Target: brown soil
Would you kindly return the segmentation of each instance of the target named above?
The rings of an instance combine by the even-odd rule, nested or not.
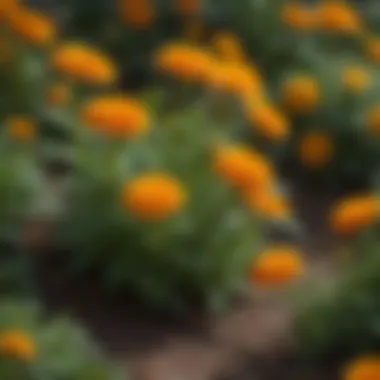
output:
[[[48,305],[54,310],[69,311],[90,329],[99,342],[116,358],[122,361],[135,380],[313,380],[324,380],[335,379],[330,373],[313,368],[309,368],[297,362],[293,356],[292,325],[293,311],[291,305],[283,300],[284,296],[260,294],[254,300],[245,298],[228,314],[218,318],[194,315],[186,321],[158,320],[138,309],[133,302],[111,300],[103,295],[93,282],[67,284],[59,268],[54,272],[50,266],[48,270],[43,270],[43,282],[44,296]],[[329,254],[332,244],[332,240],[321,226],[325,225],[326,210],[331,200],[308,195],[301,191],[295,196],[300,214],[300,220],[306,221],[299,242],[307,253],[311,269],[309,273],[322,281],[332,277],[335,269]]]

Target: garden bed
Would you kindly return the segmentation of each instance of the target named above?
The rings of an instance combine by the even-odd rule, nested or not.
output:
[[[240,380],[257,379],[262,380],[335,379],[332,371],[308,366],[296,359],[291,335],[292,309],[280,295],[265,295],[254,302],[249,299],[240,299],[227,315],[220,317],[207,317],[195,311],[187,320],[179,320],[153,317],[129,297],[113,299],[103,294],[95,280],[89,278],[68,282],[61,263],[43,257],[39,264],[44,299],[51,310],[69,312],[87,326],[94,334],[97,339],[115,358],[123,361],[136,380],[195,380],[199,379],[222,380]],[[317,277],[321,281],[335,272],[334,259],[329,253],[334,242],[326,230],[321,230],[331,200],[326,196],[322,198],[309,193],[300,188],[295,193],[298,211],[306,223],[303,227],[303,231],[301,244],[307,253],[310,266],[310,275]]]

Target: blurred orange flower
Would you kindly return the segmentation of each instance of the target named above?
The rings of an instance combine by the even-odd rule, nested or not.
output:
[[[344,88],[350,93],[356,94],[361,93],[368,89],[371,84],[372,80],[371,76],[368,71],[363,68],[359,66],[347,66],[343,71],[342,76],[342,80]]]
[[[367,111],[366,118],[365,122],[368,129],[374,136],[380,137],[380,104],[377,104],[371,108]]]
[[[288,78],[285,82],[282,88],[282,97],[284,106],[290,111],[299,114],[309,113],[315,110],[320,100],[320,91],[318,82],[314,77],[303,75],[295,75],[295,76]]]
[[[152,0],[119,0],[119,13],[123,21],[129,26],[136,29],[143,29],[149,27],[153,22],[156,16],[156,12],[152,3]]]
[[[29,362],[35,359],[37,355],[37,348],[35,343],[32,339],[30,335],[21,331],[6,331],[0,334],[0,355],[6,356],[25,362]]]
[[[375,380],[380,379],[380,356],[367,356],[359,358],[353,361],[347,365],[343,372],[342,380]]]
[[[323,167],[328,164],[331,160],[333,156],[334,152],[334,146],[331,137],[327,134],[321,131],[312,131],[307,133],[300,139],[299,146],[299,157],[301,162],[305,167],[314,168],[319,168]]]
[[[180,14],[184,16],[192,15],[196,13],[200,10],[200,1],[202,0],[173,0],[174,2],[176,11]]]
[[[260,214],[265,217],[272,219],[283,219],[288,218],[291,214],[291,209],[287,201],[284,196],[275,192],[272,188],[255,188],[249,189],[244,192],[244,198],[247,202],[248,206],[251,210]]]
[[[157,52],[155,56],[155,67],[161,72],[172,76],[178,79],[188,82],[203,82],[206,74],[210,71],[213,61],[212,57],[208,54],[200,49],[184,44],[169,44],[171,45],[166,45]]]
[[[284,4],[281,14],[281,18],[284,24],[292,29],[300,31],[307,31],[314,30],[317,26],[317,15],[315,10],[298,3],[289,1],[289,2]]]
[[[19,1],[17,0],[1,0],[0,3],[0,20],[3,19],[7,20],[9,16],[13,14],[13,12],[17,10],[20,6]]]
[[[52,44],[56,37],[56,33],[57,33],[55,24],[52,19],[49,18],[41,13],[20,6],[8,15],[7,24],[11,30],[24,40],[34,46],[43,47]]]
[[[239,39],[234,35],[230,33],[226,32],[220,32],[215,34],[212,40],[212,45],[215,51],[219,58],[226,61],[237,62],[244,62],[246,55]]]
[[[304,264],[299,251],[289,246],[275,246],[268,249],[261,253],[257,260],[254,261],[251,271],[250,278],[252,284],[267,287],[279,287],[288,285],[301,276],[304,271]]]
[[[366,41],[365,42],[365,49],[368,57],[374,62],[379,63],[380,61],[380,39],[378,38],[372,37]]]
[[[10,116],[5,120],[5,124],[6,130],[9,136],[11,136],[14,140],[26,142],[32,141],[35,137],[36,132],[35,125],[34,121],[28,117],[22,116],[13,115],[15,116]]]
[[[206,78],[206,83],[212,88],[218,90],[223,91],[242,97],[246,96],[248,93],[253,94],[260,94],[263,90],[263,84],[262,77],[256,69],[247,65],[239,63],[221,62],[216,62],[209,72]]]
[[[61,74],[72,78],[83,84],[90,85],[108,85],[114,83],[118,77],[118,71],[114,63],[105,55],[100,51],[87,45],[80,43],[71,42],[63,44],[56,49],[51,58],[52,67]]]
[[[161,221],[173,216],[184,206],[187,201],[187,194],[181,183],[174,178],[164,173],[148,173],[136,178],[131,182],[126,184],[122,193],[122,201],[124,208],[134,216],[143,221],[150,222]]]
[[[149,128],[149,116],[147,110],[137,101],[124,96],[115,95],[92,99],[88,101],[84,106],[81,113],[81,118],[83,123],[92,129],[114,138],[133,138],[145,134]]]
[[[350,34],[360,32],[362,29],[362,21],[358,14],[347,2],[338,0],[326,0],[319,5],[318,13],[319,21],[319,27],[325,30],[341,33],[348,33]]]
[[[379,198],[371,195],[362,195],[358,196],[353,196],[345,198],[332,208],[330,216],[330,225],[334,232],[343,235],[352,235],[356,234],[372,225],[375,222],[379,215],[380,205]]]
[[[241,146],[227,146],[217,148],[215,157],[214,166],[215,171],[229,183],[241,189],[255,187],[260,188],[272,183],[274,175],[273,168],[264,156],[245,147]]]
[[[284,141],[288,137],[289,133],[289,123],[285,116],[278,110],[274,107],[269,104],[261,104],[253,103],[248,111],[248,118],[254,130],[258,132],[261,136],[271,141]]]

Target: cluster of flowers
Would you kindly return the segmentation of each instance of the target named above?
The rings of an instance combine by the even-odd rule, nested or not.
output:
[[[239,43],[229,36],[219,36],[216,42],[217,52],[222,54],[222,58],[197,48],[180,44],[165,46],[155,56],[154,61],[158,70],[189,83],[203,83],[218,91],[225,91],[237,96],[241,101],[250,120],[254,122],[265,137],[275,140],[283,139],[288,134],[288,124],[265,95],[261,77],[256,69],[244,61]],[[118,68],[111,59],[95,48],[81,42],[63,42],[58,39],[55,24],[50,18],[14,1],[7,1],[1,5],[1,15],[4,43],[9,33],[20,42],[39,49],[44,48],[48,51],[48,60],[51,68],[61,80],[47,91],[46,100],[51,107],[70,107],[77,86],[109,89],[116,85],[119,77]],[[212,155],[212,170],[240,194],[243,201],[255,212],[270,218],[286,218],[290,216],[290,210],[286,201],[274,188],[274,170],[269,162],[259,153],[241,144],[218,144]],[[129,140],[149,134],[151,127],[150,116],[145,106],[132,96],[110,91],[103,95],[92,96],[80,101],[78,121],[93,133],[106,139],[122,141]],[[139,220],[150,223],[166,221],[190,205],[191,195],[181,181],[165,171],[155,171],[140,174],[123,185],[119,203],[127,213]],[[252,263],[251,274],[255,283],[263,285],[281,285],[293,280],[302,273],[303,267],[299,252],[288,246],[277,246],[264,252]],[[37,125],[28,116],[10,115],[4,122],[12,136],[17,140],[30,141],[34,138]],[[195,5],[185,2],[180,11],[187,13]],[[147,18],[139,8],[140,21]],[[146,2],[138,2],[139,6],[144,8]]]
[[[312,63],[312,69],[305,73],[288,75],[281,87],[281,103],[289,116],[296,120],[303,117],[301,122],[309,125],[297,139],[299,158],[304,167],[316,169],[324,169],[334,160],[339,161],[340,170],[349,160],[349,165],[356,166],[346,156],[344,135],[358,132],[365,137],[353,147],[358,156],[368,156],[371,149],[368,141],[379,136],[380,105],[375,93],[378,86],[378,80],[375,69],[380,57],[380,39],[368,30],[366,23],[355,7],[345,1],[321,1],[311,5],[293,1],[284,5],[280,16],[283,23],[300,36],[323,36],[327,34],[330,38],[348,38],[354,42],[351,54],[346,55],[345,62],[339,63],[339,55],[323,56],[324,42],[318,45],[321,55],[320,59],[336,60],[338,64],[337,70],[325,66],[317,68],[318,64]],[[339,91],[335,91],[335,99],[329,97],[330,88],[324,77],[329,77]],[[334,101],[337,116],[330,117]],[[342,47],[337,45],[334,53],[343,52]],[[359,171],[364,172],[366,164],[359,164]],[[343,117],[342,112],[348,114],[347,118]],[[338,97],[344,100],[337,102]],[[316,122],[321,125],[315,127]]]

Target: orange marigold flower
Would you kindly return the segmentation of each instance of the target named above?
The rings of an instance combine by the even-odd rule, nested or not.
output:
[[[7,20],[10,15],[13,14],[14,11],[17,10],[20,5],[18,0],[3,0],[1,1],[0,2],[0,20],[3,19]]]
[[[113,62],[105,55],[96,49],[84,44],[72,42],[74,43],[67,43],[59,46],[52,56],[51,62],[54,69],[63,75],[70,77],[86,85],[108,85],[113,83],[117,80],[118,72]]]
[[[338,0],[328,0],[320,4],[318,11],[319,24],[320,28],[330,31],[334,32],[343,33],[348,33],[350,34],[359,32],[362,28],[362,22],[359,16],[355,10],[349,5],[346,2]]]
[[[380,379],[380,356],[367,356],[359,358],[348,364],[344,370],[342,380],[375,380]]]
[[[50,45],[55,39],[57,31],[53,20],[39,12],[19,6],[12,13],[8,15],[7,22],[8,25],[11,30],[24,40],[32,45],[40,47]]]
[[[125,23],[133,28],[138,29],[143,29],[150,26],[153,22],[156,14],[154,7],[151,0],[119,0],[119,12],[122,19]]]
[[[133,138],[145,134],[149,128],[149,116],[147,111],[142,104],[137,101],[124,96],[115,95],[91,99],[84,106],[81,113],[81,118],[83,123],[94,130],[116,138]]]
[[[235,35],[225,32],[225,33],[221,32],[214,35],[212,43],[214,49],[217,55],[222,59],[226,61],[237,62],[244,62],[246,55],[242,46],[239,40]]]
[[[284,196],[275,192],[272,188],[264,188],[266,187],[257,189],[258,188],[249,189],[244,193],[244,197],[246,201],[249,208],[253,211],[258,213],[267,218],[274,219],[283,219],[288,218],[291,214],[290,206]]]
[[[301,162],[305,167],[314,168],[319,168],[323,167],[329,163],[332,159],[334,152],[334,146],[331,137],[327,134],[321,131],[312,131],[307,133],[300,139],[299,146],[299,157]]]
[[[283,86],[282,91],[282,97],[284,105],[289,111],[300,114],[308,113],[314,111],[317,106],[320,99],[320,91],[318,83],[314,77],[301,75],[297,75],[286,80]]]
[[[263,90],[263,82],[261,76],[255,68],[240,63],[226,62],[224,63],[216,63],[207,74],[206,83],[212,88],[239,96],[245,96],[249,93],[254,94],[260,94]]]
[[[287,285],[291,283],[302,275],[304,271],[304,266],[300,252],[291,247],[285,246],[275,246],[264,251],[253,264],[250,277],[252,284],[269,287],[277,287]]]
[[[366,41],[365,44],[365,49],[368,57],[373,61],[377,63],[380,62],[380,39],[372,37]]]
[[[368,110],[366,116],[366,120],[365,122],[368,130],[374,135],[378,137],[380,137],[380,104],[374,106]]]
[[[70,100],[71,96],[71,89],[68,85],[60,83],[56,84],[54,84],[48,91],[46,96],[46,100],[49,105],[52,106],[64,106],[68,104]]]
[[[200,8],[199,0],[174,0],[175,4],[175,8],[179,14],[180,14],[184,16],[192,15],[198,12]]]
[[[361,93],[368,89],[371,84],[371,77],[368,71],[361,67],[357,66],[349,66],[344,69],[342,75],[342,80],[344,88],[350,93],[356,94]]]
[[[0,334],[0,355],[11,357],[24,362],[28,362],[33,361],[37,354],[37,350],[35,342],[32,340],[31,336],[21,331],[7,331]]]
[[[211,56],[205,52],[197,48],[184,44],[171,44],[165,46],[158,51],[155,57],[155,65],[159,71],[172,76],[178,79],[190,82],[202,82],[209,71],[213,63],[213,60]]]
[[[285,116],[272,106],[268,104],[261,104],[257,105],[255,102],[248,111],[248,116],[249,120],[252,124],[253,128],[262,136],[267,139],[271,141],[282,141],[286,139],[289,134],[289,123]]]
[[[36,131],[35,130],[35,124],[30,118],[22,116],[9,116],[5,121],[5,125],[8,135],[12,137],[15,140],[28,142],[34,139]]]
[[[291,29],[303,31],[307,31],[315,29],[317,25],[317,19],[315,10],[298,3],[291,2],[284,4],[281,14],[281,18],[284,24],[291,28]]]
[[[184,206],[187,201],[187,195],[185,190],[180,182],[168,175],[163,173],[148,173],[137,178],[130,183],[126,184],[123,190],[122,197],[122,202],[124,206],[132,215],[141,220],[147,222],[160,221],[171,217],[180,211]]]
[[[252,187],[260,188],[261,187],[266,186],[272,182],[274,175],[273,169],[269,162],[260,154],[242,146],[228,146],[217,148],[214,164],[215,171],[223,178],[234,186],[242,189]]]
[[[379,200],[377,197],[369,195],[360,195],[348,197],[339,202],[332,210],[330,216],[330,224],[334,232],[343,235],[353,235],[369,227],[375,222],[379,215],[380,205]]]

